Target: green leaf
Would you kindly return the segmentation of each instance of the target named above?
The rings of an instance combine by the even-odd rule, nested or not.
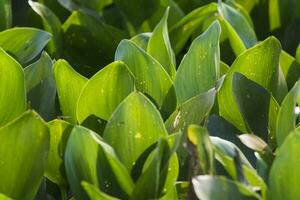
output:
[[[300,62],[300,44],[299,44],[296,51],[296,60],[299,64]]]
[[[167,8],[163,17],[156,27],[155,28],[148,43],[147,52],[161,64],[172,79],[174,79],[176,72],[176,61],[174,53],[170,43],[168,32],[168,26],[167,22],[169,14],[169,8]]]
[[[97,173],[98,145],[91,135],[92,133],[91,131],[82,127],[74,127],[68,139],[65,151],[64,158],[66,173],[68,182],[70,186],[71,190],[74,194],[76,199],[88,200],[87,195],[81,185],[82,180],[97,186],[99,185]]]
[[[215,3],[211,3],[209,4],[198,8],[191,12],[174,25],[170,30],[170,34],[171,42],[173,45],[176,54],[179,53],[181,49],[182,49],[189,38],[194,32],[201,24],[212,16],[217,12],[217,4]]]
[[[256,36],[254,31],[250,24],[249,24],[247,20],[239,11],[228,5],[224,3],[218,6],[219,15],[218,19],[225,29],[223,34],[227,34],[227,36],[234,51],[236,55],[240,55],[243,51],[255,45],[257,42]]]
[[[167,136],[167,132],[165,128],[161,117],[158,111],[152,103],[142,94],[138,92],[133,92],[118,106],[109,121],[107,125],[103,136],[105,141],[109,144],[115,149],[116,153],[122,162],[127,168],[130,172],[137,159],[147,148],[158,140],[158,138]]]
[[[181,130],[186,130],[187,126],[191,124],[198,124],[208,115],[214,104],[215,99],[216,91],[215,89],[212,89],[207,92],[198,95],[190,99],[185,102],[174,111],[170,116],[165,123],[166,126],[169,133],[173,133],[178,131]]]
[[[0,47],[1,47],[19,61],[22,65],[28,63],[38,55],[43,49],[51,38],[50,34],[44,31],[38,29],[32,28],[11,28],[13,29],[8,29],[4,31],[0,32]]]
[[[218,200],[243,200],[258,199],[256,194],[244,185],[238,183],[220,176],[211,176],[205,175],[207,176],[198,176],[193,178],[192,181],[194,190],[198,198],[202,200],[211,200],[209,199]]]
[[[282,51],[280,57],[280,65],[288,86],[288,88],[292,88],[294,85],[298,80],[300,76],[300,63],[297,62],[294,57],[293,57],[284,51]]]
[[[64,60],[59,60],[54,64],[53,71],[55,80],[61,109],[63,114],[67,121],[76,124],[76,109],[77,103],[80,93],[87,81],[87,79],[78,73]]]
[[[300,175],[298,166],[300,157],[299,158],[300,144],[300,135],[299,131],[294,131],[289,134],[281,146],[278,151],[270,172],[269,182],[270,186],[270,199],[275,200],[280,200],[282,199],[291,200],[300,199],[300,192],[297,188],[297,185],[299,185]]]
[[[249,79],[255,82],[260,85],[271,93],[276,99],[277,95],[273,93],[277,89],[279,82],[279,66],[279,57],[281,50],[280,44],[278,40],[273,37],[269,37],[269,38],[250,49],[241,54],[234,62],[228,72],[226,76],[222,86],[218,94],[218,98],[220,115],[240,129],[240,130],[247,133],[247,130],[241,115],[235,102],[232,89],[232,83],[233,75],[236,71],[240,73]]]
[[[84,76],[90,77],[102,68],[107,65],[113,61],[116,48],[121,40],[127,36],[123,31],[115,27],[109,25],[105,23],[101,20],[87,14],[83,12],[78,11],[74,11],[62,26],[64,37],[64,58],[70,62],[72,66],[76,66],[76,71],[80,72]]]
[[[131,38],[130,40],[133,42],[139,47],[145,51],[147,51],[148,44],[150,39],[152,35],[152,33],[141,33]]]
[[[0,47],[0,111],[1,109],[0,116],[0,127],[18,116],[26,110],[26,95],[25,88],[24,73],[22,68],[19,63],[10,56]]]
[[[188,139],[193,146],[196,150],[197,151],[196,158],[200,164],[201,169],[200,170],[205,174],[214,174],[215,167],[214,158],[214,153],[213,146],[209,137],[209,133],[208,133],[207,129],[197,125],[189,125],[187,133]]]
[[[65,153],[65,163],[68,180],[72,190],[77,198],[84,199],[88,199],[86,194],[81,185],[82,180],[101,188],[104,192],[114,196],[119,196],[123,199],[128,197],[130,195],[133,188],[133,183],[128,172],[118,159],[115,154],[114,150],[100,139],[95,133],[85,128],[77,126],[73,129],[68,141]]]
[[[214,22],[204,33],[194,40],[188,52],[183,59],[180,65],[175,78],[174,82],[178,104],[180,105],[187,100],[200,94],[207,91],[215,86],[216,82],[219,77],[220,73],[220,58],[219,39],[221,31],[221,28],[218,22]]]
[[[139,27],[145,19],[150,18],[153,13],[159,6],[160,2],[159,0],[114,0],[114,2],[117,6],[122,12],[125,16],[135,27]]]
[[[156,199],[160,196],[164,186],[169,170],[169,166],[171,157],[174,152],[170,150],[167,140],[163,138],[158,140],[158,144],[152,155],[150,155],[150,161],[145,163],[146,166],[148,166],[143,172],[142,174],[136,182],[136,185],[132,194],[131,200],[140,199]],[[175,185],[175,179],[173,183]]]
[[[138,90],[148,95],[153,98],[153,99],[160,109],[165,109],[162,106],[168,94],[172,89],[172,81],[170,77],[161,65],[157,61],[144,51],[131,41],[127,40],[123,40],[119,45],[116,51],[115,60],[120,60],[126,63],[129,69],[135,77],[135,81],[137,89]]]
[[[269,122],[278,116],[269,114],[273,109],[279,109],[278,105],[274,108],[269,107],[277,104],[270,93],[264,88],[255,82],[247,78],[243,75],[239,73],[234,73],[232,82],[233,88],[233,94],[236,102],[238,106],[239,110],[245,121],[247,128],[252,132],[267,142],[269,137],[270,128],[269,126]],[[275,101],[272,105],[271,101]]]
[[[52,70],[53,64],[52,60],[46,52],[43,52],[39,60],[32,64],[28,66],[24,69],[25,76],[25,80],[27,95],[27,101],[30,102],[30,106],[34,109],[47,121],[56,118],[56,104],[55,106],[56,89],[55,82],[53,76]]]
[[[52,55],[57,58],[61,56],[62,55],[63,45],[62,31],[61,27],[61,23],[59,19],[55,14],[53,11],[43,4],[29,0],[29,4],[34,11],[41,17],[43,24],[45,30],[52,34],[53,37],[48,44],[48,52]]]
[[[300,82],[297,82],[287,95],[283,101],[277,118],[277,122],[276,137],[278,146],[280,146],[284,141],[288,134],[296,128],[296,121],[297,117],[295,108],[298,100],[299,99],[300,89]]]
[[[3,194],[0,194],[0,200],[14,200],[9,197]]]
[[[12,15],[11,0],[0,0],[0,31],[11,27],[12,23]]]
[[[214,147],[216,158],[222,165],[227,172],[233,179],[238,181],[241,177],[240,178],[241,174],[245,180],[242,182],[245,182],[251,186],[260,190],[263,197],[266,197],[267,188],[263,179],[259,176],[255,170],[251,165],[245,156],[238,147],[234,144],[230,142],[217,137],[210,137],[210,138],[215,148]],[[238,158],[238,162],[237,164],[237,160]]]
[[[50,129],[50,149],[48,157],[48,164],[46,170],[45,175],[47,178],[61,187],[66,187],[67,185],[65,172],[63,160],[65,149],[67,142],[69,136],[72,129],[72,125],[62,120],[54,120],[50,122],[49,121],[48,125]]]
[[[104,120],[108,120],[115,109],[124,98],[134,90],[134,80],[131,74],[128,70],[126,65],[120,61],[115,61],[100,71],[96,74],[87,82],[82,91],[78,100],[76,113],[78,122],[81,123],[90,115],[94,115]]]
[[[15,120],[0,129],[0,139],[1,143],[0,148],[0,156],[1,154],[0,163],[0,175],[1,179],[0,184],[0,192],[14,199],[19,199],[30,200],[34,198],[42,179],[47,163],[47,157],[49,149],[49,131],[47,126],[43,120],[35,113],[31,111],[28,111]]]
[[[88,183],[84,181],[81,184],[83,188],[84,188],[90,199],[95,200],[118,200],[117,198],[110,196],[102,192],[95,186]]]

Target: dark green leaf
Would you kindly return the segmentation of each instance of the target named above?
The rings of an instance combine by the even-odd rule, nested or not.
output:
[[[0,0],[0,31],[11,27],[12,23],[12,15],[11,0]]]
[[[159,6],[160,2],[159,0],[114,0],[114,2],[124,14],[128,20],[130,20],[133,25],[137,27],[139,27],[145,19],[150,18],[153,13]]]
[[[223,84],[218,94],[218,99],[219,105],[220,115],[240,129],[240,130],[247,133],[247,130],[241,115],[235,102],[232,87],[232,81],[234,72],[238,72],[260,85],[269,91],[273,95],[276,97],[278,96],[273,92],[277,90],[279,83],[279,57],[281,50],[280,44],[278,40],[273,37],[271,37],[258,44],[254,47],[246,51],[239,56],[232,65],[230,69],[227,74]]]
[[[74,11],[63,25],[62,27],[64,34],[64,57],[83,75],[90,77],[96,73],[100,69],[108,64],[113,61],[115,51],[117,46],[121,39],[125,38],[126,34],[119,29],[112,26],[108,25],[101,20],[89,15],[79,11]]]
[[[269,137],[270,128],[269,125],[269,121],[276,119],[277,115],[270,116],[269,113],[274,109],[279,109],[278,105],[273,108],[269,108],[277,104],[270,93],[264,88],[255,82],[247,78],[243,75],[239,73],[234,73],[232,83],[232,87],[234,97],[237,104],[240,112],[244,119],[248,130],[252,132],[263,139],[267,142]],[[272,100],[275,103],[271,103]]]
[[[36,110],[45,120],[50,120],[56,118],[56,104],[55,106],[56,89],[55,82],[53,76],[52,69],[53,65],[52,60],[46,52],[43,52],[39,60],[32,64],[28,66],[24,69],[25,75],[25,79],[27,95],[27,100],[32,108]]]

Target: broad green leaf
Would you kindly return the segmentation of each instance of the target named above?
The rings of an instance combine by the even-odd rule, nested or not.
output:
[[[300,144],[300,135],[299,131],[294,131],[289,134],[279,149],[277,153],[271,169],[269,178],[270,192],[270,199],[275,200],[280,200],[282,199],[291,200],[300,199],[300,191],[296,188],[300,183],[300,175],[298,166],[300,157],[299,158]]]
[[[147,161],[145,164],[147,167],[143,172],[137,181],[131,198],[132,200],[139,199],[156,199],[160,196],[164,186],[169,170],[169,166],[171,157],[174,152],[170,150],[167,140],[161,137],[158,142],[157,146],[152,155],[150,155],[151,160],[147,164]],[[175,179],[173,183],[175,185]]]
[[[7,28],[11,27],[12,23],[12,15],[11,0],[0,0],[0,31],[3,30],[7,29]]]
[[[63,40],[62,36],[61,23],[58,17],[53,12],[53,11],[43,4],[29,0],[29,4],[34,11],[42,18],[43,25],[45,30],[52,34],[53,37],[48,44],[48,52],[52,55],[58,58],[62,55],[63,46],[62,42]]]
[[[114,58],[114,54],[117,47],[121,39],[125,38],[127,35],[121,30],[115,27],[109,25],[105,23],[101,20],[87,14],[83,12],[78,11],[74,11],[70,16],[65,22],[62,27],[64,35],[64,58],[70,62],[72,66],[76,66],[76,71],[80,72],[82,75],[90,77],[96,73],[100,69],[112,62]]]
[[[194,190],[198,198],[202,200],[212,200],[210,199],[217,200],[242,200],[259,199],[257,194],[245,186],[236,182],[233,181],[220,176],[212,176],[207,175],[203,176],[198,176],[193,178],[192,181]]]
[[[165,123],[166,126],[169,133],[173,133],[176,132],[180,130],[186,130],[187,126],[191,124],[198,124],[208,115],[214,104],[215,100],[216,90],[212,89],[207,92],[198,95],[190,99],[185,102],[174,111],[170,116]]]
[[[297,117],[295,108],[298,100],[299,99],[300,89],[300,82],[298,81],[290,91],[287,95],[283,101],[277,118],[277,122],[276,137],[278,146],[280,146],[284,141],[288,134],[296,128],[296,121]]]
[[[113,112],[120,102],[129,94],[134,90],[134,80],[131,74],[128,70],[126,65],[120,61],[115,61],[100,71],[96,74],[87,82],[82,91],[78,100],[76,113],[78,122],[81,123],[88,117],[91,115],[94,115],[98,117],[107,121],[110,117]]]
[[[74,124],[76,123],[76,109],[77,103],[80,93],[87,81],[87,79],[78,73],[64,60],[59,60],[54,64],[53,71],[55,80],[61,109],[66,121],[70,122]]]
[[[163,17],[153,31],[153,32],[148,43],[147,52],[161,64],[172,79],[174,79],[176,72],[176,61],[174,53],[170,43],[168,32],[168,26],[167,22],[169,14],[169,9],[168,7]]]
[[[222,86],[218,94],[218,98],[219,108],[220,115],[240,129],[241,131],[246,132],[247,130],[241,115],[235,102],[232,89],[232,81],[234,72],[239,72],[247,78],[255,82],[263,87],[276,97],[278,96],[273,92],[278,88],[279,68],[279,58],[281,50],[280,44],[278,40],[273,37],[269,37],[269,38],[250,49],[241,54],[234,62],[228,72],[226,76]]]
[[[269,114],[272,110],[271,106],[276,105],[276,101],[273,98],[271,94],[264,88],[258,84],[239,73],[234,73],[232,82],[233,88],[233,93],[236,104],[237,103],[239,110],[245,121],[248,130],[255,134],[267,142],[270,135],[269,136],[270,131],[269,122],[278,116],[275,115],[271,116]],[[278,105],[272,109],[279,109]],[[272,104],[271,101],[274,101],[275,103]]]
[[[50,180],[55,183],[61,187],[66,187],[67,185],[65,172],[64,165],[64,161],[63,163],[64,157],[65,147],[67,143],[68,138],[72,129],[72,125],[62,120],[54,120],[50,122],[49,121],[48,125],[50,129],[50,149],[48,157],[48,164],[45,172],[45,176]]]
[[[100,139],[94,132],[82,127],[75,127],[71,133],[67,145],[65,155],[65,160],[67,176],[72,189],[77,197],[84,199],[88,198],[81,185],[82,180],[101,188],[104,192],[114,196],[116,195],[122,198],[126,198],[130,195],[133,188],[133,183],[128,172],[118,159],[115,154],[114,150]]]
[[[215,3],[211,3],[209,4],[198,8],[191,12],[174,25],[170,30],[170,36],[172,43],[174,47],[174,50],[176,54],[180,52],[180,51],[184,46],[187,41],[194,31],[205,21],[214,15],[217,11],[217,4]]]
[[[27,100],[30,104],[30,106],[40,114],[47,121],[56,118],[56,104],[55,106],[56,89],[55,82],[53,76],[52,70],[53,64],[52,60],[46,52],[43,52],[39,60],[28,66],[24,70],[25,76],[25,80],[27,96]]]
[[[188,128],[187,135],[188,139],[195,149],[196,149],[197,153],[195,158],[197,159],[200,164],[201,168],[200,170],[205,174],[214,174],[215,167],[214,158],[214,152],[212,144],[207,129],[197,125],[190,125]]]
[[[243,51],[255,45],[257,42],[256,36],[254,31],[250,24],[249,24],[247,20],[239,11],[228,5],[224,3],[219,5],[218,4],[218,9],[219,15],[218,19],[225,29],[223,30],[224,32],[227,36],[234,51],[236,55],[240,55]]]
[[[298,80],[300,76],[300,63],[295,60],[296,59],[284,51],[282,51],[280,57],[280,65],[288,86],[291,89]]]
[[[43,120],[34,112],[28,111],[15,120],[5,126],[0,128],[0,139],[1,143],[0,148],[0,175],[1,179],[0,184],[0,192],[14,199],[30,200],[34,198],[42,179],[47,163],[47,159],[49,148],[49,131],[47,126]]]
[[[19,61],[22,65],[28,63],[38,55],[43,49],[51,38],[50,34],[44,31],[38,29],[32,28],[11,28],[13,29],[8,29],[4,31],[0,32],[0,47],[1,47]]]
[[[118,200],[117,198],[110,196],[102,192],[95,186],[88,183],[84,181],[81,184],[83,188],[84,188],[90,199],[95,200]]]
[[[21,65],[10,56],[0,47],[0,112],[0,127],[18,116],[26,110],[26,93],[25,88],[24,73]]]
[[[71,190],[74,194],[76,199],[88,200],[89,199],[84,189],[82,188],[81,184],[82,180],[97,186],[99,185],[97,174],[98,145],[91,135],[91,131],[82,127],[74,127],[71,133],[67,142],[64,156],[64,160],[67,178]]]
[[[139,34],[131,38],[130,40],[133,42],[139,47],[145,51],[147,51],[148,44],[150,39],[152,35],[152,33],[143,33]]]
[[[125,16],[135,27],[139,27],[145,19],[150,18],[153,13],[159,6],[160,2],[159,0],[114,0],[114,2],[121,11]]]
[[[207,91],[215,86],[216,82],[219,77],[220,73],[220,58],[219,39],[221,31],[221,28],[218,22],[214,22],[204,33],[194,40],[188,52],[183,59],[176,74],[174,82],[178,104],[180,105],[187,100],[200,94]]]
[[[137,159],[147,148],[158,140],[158,138],[167,136],[167,132],[165,128],[161,117],[156,107],[152,104],[150,100],[145,97],[142,93],[137,92],[133,92],[118,106],[109,121],[107,125],[103,136],[105,141],[112,146],[115,150],[122,163],[127,167],[130,172]]]
[[[138,90],[150,96],[155,102],[160,109],[165,109],[162,108],[164,101],[168,95],[168,94],[172,89],[172,81],[170,77],[161,65],[157,61],[144,51],[131,41],[127,40],[123,40],[119,45],[116,51],[115,60],[120,60],[126,63],[129,69],[132,73],[135,78],[136,86]]]

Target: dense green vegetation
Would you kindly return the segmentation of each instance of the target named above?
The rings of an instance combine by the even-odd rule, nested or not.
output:
[[[299,103],[300,97],[300,0],[230,0],[224,1],[198,0],[58,0],[20,1],[0,0],[0,200],[75,200],[146,200],[150,199],[169,200],[197,199],[204,200],[300,200],[300,172],[299,168],[300,152]]]

